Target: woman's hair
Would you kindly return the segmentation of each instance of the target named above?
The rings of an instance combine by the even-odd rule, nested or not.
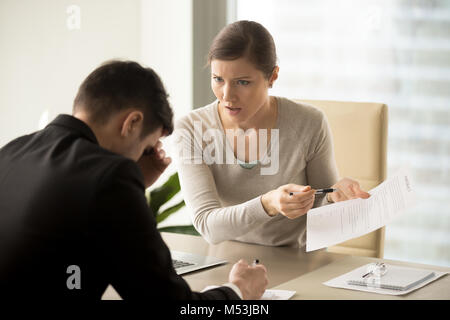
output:
[[[270,77],[275,66],[277,58],[275,45],[272,37],[265,27],[258,23],[253,21],[241,20],[228,25],[222,29],[214,39],[210,47],[208,55],[208,64],[210,65],[213,60],[234,60],[243,57],[247,58],[257,69],[262,71],[266,78]]]

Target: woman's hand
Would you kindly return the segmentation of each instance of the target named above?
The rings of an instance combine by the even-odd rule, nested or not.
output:
[[[304,186],[293,184],[287,184],[280,187],[265,194],[261,197],[261,201],[264,208],[268,215],[274,216],[280,213],[290,219],[294,219],[307,213],[313,207],[315,196],[315,190],[308,186]],[[294,192],[297,194],[290,195],[289,192]]]
[[[144,178],[145,187],[147,188],[151,186],[159,177],[169,165],[172,161],[170,157],[166,157],[165,151],[162,148],[162,144],[159,140],[156,145],[152,149],[147,152],[145,152],[137,162],[143,174]]]
[[[348,178],[343,178],[331,187],[338,189],[337,191],[327,194],[327,198],[329,202],[335,202],[344,201],[352,199],[361,198],[366,199],[370,197],[370,194],[362,190],[358,182],[352,179]]]

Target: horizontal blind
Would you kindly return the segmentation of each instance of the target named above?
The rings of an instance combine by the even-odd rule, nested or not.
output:
[[[310,99],[383,102],[389,106],[388,175],[402,165],[409,165],[415,184],[418,197],[416,206],[386,227],[385,258],[450,266],[450,184],[450,1],[364,0],[318,0],[314,1],[264,0],[236,0],[236,20],[246,19],[260,22],[271,32],[276,43],[280,69],[280,75],[270,94],[300,99]]]

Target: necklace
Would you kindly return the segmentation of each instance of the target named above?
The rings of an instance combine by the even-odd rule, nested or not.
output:
[[[253,161],[248,163],[242,161],[238,159],[237,160],[238,163],[242,168],[247,169],[251,169],[256,166],[259,162],[258,160]]]

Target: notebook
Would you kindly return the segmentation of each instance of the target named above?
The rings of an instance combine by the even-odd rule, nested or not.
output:
[[[352,285],[378,288],[394,290],[405,291],[410,289],[434,277],[435,277],[435,272],[429,270],[419,269],[388,265],[386,274],[380,277],[369,277],[365,279],[359,273],[355,273],[351,278],[347,280],[347,285]],[[364,272],[364,268],[360,271]]]

